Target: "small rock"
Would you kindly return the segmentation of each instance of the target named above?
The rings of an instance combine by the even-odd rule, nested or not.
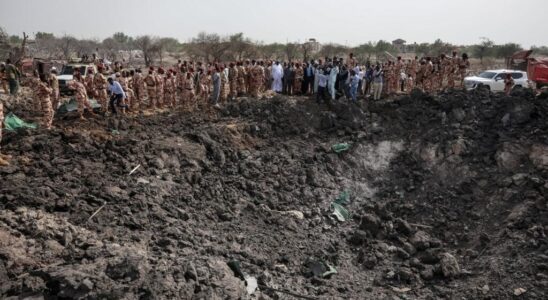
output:
[[[424,265],[424,271],[423,269],[420,273],[421,277],[425,280],[431,280],[434,276],[434,267],[430,265]]]
[[[380,218],[373,214],[364,214],[362,217],[361,223],[360,225],[360,229],[367,231],[368,231],[374,236],[376,236],[380,229],[381,222]]]
[[[447,252],[446,252],[440,255],[440,262],[441,270],[443,274],[443,276],[447,278],[451,278],[456,276],[460,274],[460,267],[455,257]]]
[[[514,294],[515,296],[519,296],[527,292],[527,290],[523,288],[518,288],[514,289]]]
[[[422,231],[417,231],[409,240],[410,243],[418,250],[424,250],[429,248],[430,246],[430,242],[431,238],[430,237],[426,232]]]
[[[481,288],[481,290],[482,294],[487,295],[490,290],[489,286],[487,284],[485,285]]]

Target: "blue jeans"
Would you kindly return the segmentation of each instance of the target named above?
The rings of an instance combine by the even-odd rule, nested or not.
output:
[[[350,92],[352,100],[353,101],[355,102],[357,99],[357,94],[358,86],[356,85],[352,85],[350,89]]]

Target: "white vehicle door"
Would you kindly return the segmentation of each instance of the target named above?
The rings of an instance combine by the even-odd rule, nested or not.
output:
[[[527,81],[527,77],[523,75],[525,74],[524,73],[518,72],[513,72],[512,75],[514,82],[515,85],[519,85],[523,87],[528,87]]]
[[[503,91],[504,89],[504,79],[506,75],[506,73],[498,73],[494,78],[492,83],[491,84],[491,91]]]

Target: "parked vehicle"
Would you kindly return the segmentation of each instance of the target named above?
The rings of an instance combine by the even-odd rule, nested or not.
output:
[[[481,73],[477,76],[471,76],[465,77],[464,82],[465,88],[469,90],[474,89],[479,87],[483,87],[495,92],[504,91],[504,78],[506,78],[507,74],[511,74],[511,75],[514,80],[514,88],[525,88],[529,87],[528,77],[527,72],[522,71],[518,70],[512,70],[503,69],[499,70],[488,70]]]
[[[79,70],[81,75],[84,77],[88,74],[89,67],[93,69],[96,74],[97,70],[95,64],[82,63],[69,63],[64,65],[60,74],[57,76],[59,84],[60,93],[63,95],[69,94],[73,94],[73,91],[68,88],[68,83],[73,79],[73,75],[75,70]]]
[[[515,53],[507,59],[507,67],[515,69],[525,71],[527,72],[530,82],[530,86],[534,88],[541,88],[548,85],[548,58],[537,58],[531,57],[533,50],[525,50],[523,51],[519,51]]]

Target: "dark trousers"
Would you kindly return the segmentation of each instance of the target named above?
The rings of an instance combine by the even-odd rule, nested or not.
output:
[[[310,76],[312,77],[306,77],[304,78],[303,87],[303,91],[302,89],[303,94],[310,92],[313,92],[314,84],[314,76]]]
[[[109,103],[109,105],[113,114],[117,114],[117,107],[127,108],[127,105],[125,105],[121,104],[123,99],[123,95],[121,94],[112,94]]]
[[[318,88],[316,96],[316,102],[318,103],[322,103],[325,97],[326,87],[318,86]]]
[[[15,79],[8,79],[9,87],[11,96],[12,95],[16,95],[18,91],[19,87],[19,84],[17,80]]]

